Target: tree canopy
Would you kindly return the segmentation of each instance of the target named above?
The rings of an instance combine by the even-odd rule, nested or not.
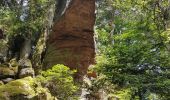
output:
[[[170,2],[167,0],[161,1],[163,0],[123,0],[125,1],[119,0],[107,0],[99,2],[98,15],[96,24],[97,40],[98,51],[97,62],[96,68],[99,73],[106,75],[107,80],[108,80],[122,89],[130,89],[129,95],[131,96],[125,100],[129,99],[134,100],[138,99],[143,100],[148,100],[151,95],[154,94],[159,95],[159,99],[163,99],[168,100],[170,92],[170,79],[169,75],[170,71],[170,63],[169,55],[170,57],[169,44],[169,18],[170,18],[169,14],[170,8],[169,6]]]

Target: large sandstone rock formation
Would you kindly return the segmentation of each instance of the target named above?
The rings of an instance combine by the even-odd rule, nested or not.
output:
[[[44,69],[47,69],[56,64],[63,64],[70,67],[72,69],[77,69],[77,74],[75,75],[75,79],[82,80],[82,75],[83,77],[86,73],[89,65],[94,63],[95,50],[93,34],[94,33],[95,15],[95,0],[72,0],[62,17],[54,23],[53,29],[51,35],[50,33],[49,39],[47,43],[47,51],[45,56],[44,65]]]

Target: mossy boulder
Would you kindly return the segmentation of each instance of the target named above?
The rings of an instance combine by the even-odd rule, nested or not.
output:
[[[19,62],[19,67],[24,68],[32,68],[32,65],[31,60],[27,59],[20,59]]]
[[[29,77],[28,76],[34,77],[35,73],[34,75],[34,69],[32,68],[24,68],[20,70],[19,74],[19,78]]]
[[[18,72],[18,66],[13,67],[9,67],[9,65],[4,64],[0,64],[0,79],[2,79],[10,77],[14,78]]]
[[[15,75],[14,71],[9,68],[0,68],[0,74],[3,75]]]
[[[34,74],[34,69],[32,68],[32,64],[30,59],[23,58],[25,59],[20,59],[18,65],[19,63],[18,67],[19,66],[18,70],[19,76],[19,78],[23,78],[29,76],[35,77],[34,76],[35,72]]]
[[[1,85],[0,88],[0,100],[54,100],[54,99],[51,95],[46,88],[42,88],[32,77],[25,77],[27,78],[20,79],[13,81],[10,82],[4,85]],[[44,99],[41,99],[42,98]]]

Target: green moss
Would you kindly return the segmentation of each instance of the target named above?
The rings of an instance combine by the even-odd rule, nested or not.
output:
[[[3,75],[15,75],[18,71],[18,66],[9,67],[10,65],[9,66],[6,64],[1,64],[0,67],[0,74]]]
[[[0,73],[3,75],[15,75],[15,73],[13,69],[8,67],[0,67]]]
[[[26,96],[27,99],[25,100],[40,100],[38,99],[34,99],[37,98],[45,98],[42,100],[54,100],[54,99],[49,92],[48,89],[44,88],[42,88],[40,84],[36,82],[36,80],[34,78],[30,77],[25,77],[27,78],[20,79],[13,81],[9,82],[9,83],[4,85],[0,85],[0,100],[14,100],[14,98],[21,98],[18,100],[20,100],[24,97],[22,96]]]
[[[33,88],[34,82],[33,78],[29,77],[28,77],[21,79],[10,82],[9,83],[5,85],[1,85],[0,88],[0,98],[5,98],[8,93],[8,96],[12,96],[20,94],[28,95],[33,96],[35,95],[34,89]]]

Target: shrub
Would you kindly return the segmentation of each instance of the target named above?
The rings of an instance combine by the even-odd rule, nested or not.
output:
[[[43,85],[49,89],[53,96],[55,96],[59,99],[62,100],[66,100],[75,98],[74,94],[78,89],[78,88],[75,84],[73,78],[74,77],[72,77],[75,72],[73,69],[73,71],[71,70],[67,67],[63,65],[59,64],[56,65],[51,68],[53,69],[49,69],[46,71],[42,71],[41,76],[38,76],[37,78]]]

